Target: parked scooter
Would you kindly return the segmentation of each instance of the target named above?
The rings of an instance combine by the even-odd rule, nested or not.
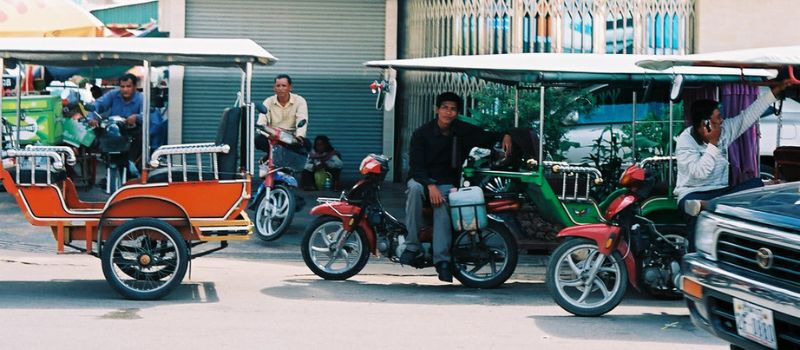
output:
[[[381,185],[389,169],[389,158],[382,155],[369,154],[361,163],[359,170],[363,177],[347,192],[343,191],[340,198],[318,198],[320,204],[311,209],[311,214],[318,216],[307,228],[301,244],[302,255],[306,264],[316,275],[329,280],[344,280],[360,272],[366,264],[370,253],[383,255],[395,263],[405,248],[406,227],[383,208],[380,199]],[[454,231],[451,251],[453,275],[465,286],[475,288],[493,288],[501,285],[510,277],[517,265],[518,253],[516,242],[509,230],[500,222],[495,214],[519,209],[519,203],[512,200],[494,200],[486,203],[489,221],[487,227],[477,229],[469,224],[474,221],[457,221],[455,226],[468,228]],[[420,268],[433,266],[431,250],[432,226],[422,228],[419,234],[423,255],[413,266]],[[471,207],[463,214],[469,214]],[[463,220],[468,215],[460,215]]]
[[[295,212],[302,207],[294,193],[298,186],[296,178],[292,175],[294,170],[287,167],[276,167],[273,162],[273,150],[275,145],[294,145],[299,142],[292,134],[279,128],[268,126],[257,126],[257,132],[269,139],[269,151],[266,159],[262,160],[259,169],[259,176],[262,180],[249,206],[250,210],[255,210],[255,227],[256,236],[265,241],[271,241],[276,240],[284,234],[292,222]]]
[[[574,226],[563,229],[557,236],[566,240],[551,254],[546,273],[546,284],[556,303],[570,313],[580,316],[600,316],[614,309],[621,301],[626,291],[627,283],[638,289],[659,298],[676,299],[682,297],[677,285],[680,274],[679,262],[685,252],[687,242],[684,236],[673,234],[663,234],[658,231],[654,223],[641,215],[642,201],[648,197],[654,185],[654,177],[644,168],[647,158],[640,165],[631,165],[622,175],[619,185],[627,189],[627,193],[616,198],[608,207],[604,215],[605,223]]]

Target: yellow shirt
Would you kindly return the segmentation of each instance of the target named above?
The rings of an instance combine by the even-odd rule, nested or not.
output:
[[[259,114],[257,124],[262,125],[268,125],[281,128],[285,130],[292,131],[296,136],[305,138],[308,124],[308,113],[307,104],[304,98],[299,95],[290,93],[289,101],[284,107],[279,103],[276,95],[271,96],[263,102],[269,113],[265,114]],[[302,126],[298,126],[302,121]]]

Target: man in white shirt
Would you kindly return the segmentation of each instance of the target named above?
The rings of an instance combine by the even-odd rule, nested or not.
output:
[[[301,145],[305,144],[306,133],[308,125],[308,110],[306,101],[302,96],[292,93],[292,81],[291,77],[285,74],[279,74],[274,80],[273,88],[275,95],[269,97],[262,102],[267,109],[267,114],[260,114],[256,123],[259,125],[267,125],[280,128],[293,133]],[[283,148],[275,149],[275,162],[282,165],[291,166],[293,162],[290,158],[294,157],[287,153]],[[256,148],[264,151],[268,151],[268,142],[267,138],[260,134],[255,137],[255,144]]]
[[[693,103],[690,116],[692,124],[679,135],[676,144],[676,154],[678,170],[674,193],[679,197],[679,207],[692,216],[696,216],[707,201],[726,194],[762,186],[761,179],[755,178],[733,186],[729,186],[729,164],[727,150],[729,145],[755,123],[768,107],[776,101],[776,96],[792,83],[783,81],[771,87],[771,91],[762,95],[738,116],[723,121],[717,102],[712,100],[700,100]]]

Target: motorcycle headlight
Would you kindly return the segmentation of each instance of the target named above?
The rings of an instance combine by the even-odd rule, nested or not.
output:
[[[695,244],[697,251],[702,253],[712,260],[716,261],[716,254],[715,247],[718,235],[717,231],[718,225],[717,221],[713,218],[704,213],[698,217],[695,228]]]

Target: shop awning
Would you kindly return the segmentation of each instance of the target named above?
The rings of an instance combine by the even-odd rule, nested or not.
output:
[[[87,11],[70,0],[32,0],[24,1],[17,0],[13,1],[0,1],[0,37],[98,37],[103,35],[103,23]]]

